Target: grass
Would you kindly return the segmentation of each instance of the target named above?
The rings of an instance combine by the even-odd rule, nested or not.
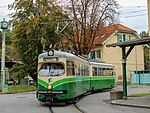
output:
[[[36,86],[28,85],[11,85],[13,86],[8,86],[8,93],[12,94],[13,93],[17,93],[26,92],[35,91],[36,90]]]
[[[143,93],[139,94],[132,94],[128,96],[137,97],[141,97],[146,96],[150,96],[150,93]]]

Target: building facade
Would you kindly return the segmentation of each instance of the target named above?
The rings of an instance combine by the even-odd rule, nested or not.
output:
[[[117,43],[125,41],[132,40],[139,38],[141,37],[137,34],[137,32],[127,27],[120,24],[116,24],[114,25],[108,26],[104,27],[104,28],[101,34],[98,38],[96,38],[94,43],[94,47],[90,53],[90,58],[93,59],[97,59],[101,61],[105,61],[105,62],[113,64],[115,67],[116,77],[117,83],[122,83],[123,78],[122,71],[122,59],[121,61],[122,55],[122,51],[120,47],[111,48],[107,48],[106,45],[108,44]],[[129,56],[127,60],[127,81],[130,82],[130,71],[133,70],[144,70],[144,59],[143,46],[136,46],[132,51]]]

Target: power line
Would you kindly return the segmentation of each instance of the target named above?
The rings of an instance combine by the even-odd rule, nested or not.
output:
[[[149,14],[139,14],[139,15],[127,16],[123,18],[128,18],[135,17],[148,15]]]
[[[134,13],[139,13],[140,12],[147,11],[147,9],[142,9],[144,10],[135,10],[131,12],[121,13],[121,15],[129,14]]]
[[[139,10],[131,12],[133,13],[145,11],[148,9],[142,9],[144,10]]]
[[[121,6],[118,8],[143,8],[148,6]]]
[[[8,7],[8,5],[2,5],[4,6],[0,6],[0,8]]]

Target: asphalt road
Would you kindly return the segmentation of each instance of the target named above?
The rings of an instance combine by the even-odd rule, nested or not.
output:
[[[29,93],[11,94],[6,94],[0,95],[0,113],[51,113],[49,107],[49,105],[44,105],[37,101],[35,97],[35,92],[29,92]],[[87,113],[149,113],[150,110],[145,108],[127,107],[123,106],[111,105],[110,102],[110,93],[105,91],[103,92],[96,93],[94,94],[88,95],[80,99],[78,103],[76,105],[81,109]],[[71,105],[63,106],[58,106],[52,107],[54,113],[80,113],[75,107],[73,104],[69,104]],[[145,92],[149,92],[150,88],[150,87],[142,87],[144,86],[136,88],[137,87],[130,87],[128,88],[129,92],[127,93],[134,93]],[[121,89],[121,87],[117,87],[117,89]]]

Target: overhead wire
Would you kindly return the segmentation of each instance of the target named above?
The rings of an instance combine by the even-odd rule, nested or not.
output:
[[[129,18],[134,17],[145,16],[149,14],[138,14],[140,15],[137,15],[127,16],[123,18]]]
[[[146,7],[148,6],[121,6],[118,8],[141,8]]]
[[[147,9],[142,9],[144,10],[135,10],[130,12],[122,13],[120,14],[123,15],[129,14],[142,12],[147,11]]]
[[[9,6],[7,5],[2,5],[4,6],[0,6],[0,8],[4,8]]]
[[[130,12],[120,13],[122,19],[123,18],[131,18],[136,17],[149,15],[147,13],[147,6],[126,6],[122,7],[119,8],[123,8],[133,8],[128,11]],[[121,9],[122,11],[120,12],[124,12],[123,9]],[[126,11],[126,10],[125,9],[125,11]],[[145,13],[144,14],[144,12],[145,12]],[[125,15],[126,15],[126,16],[125,17]]]

